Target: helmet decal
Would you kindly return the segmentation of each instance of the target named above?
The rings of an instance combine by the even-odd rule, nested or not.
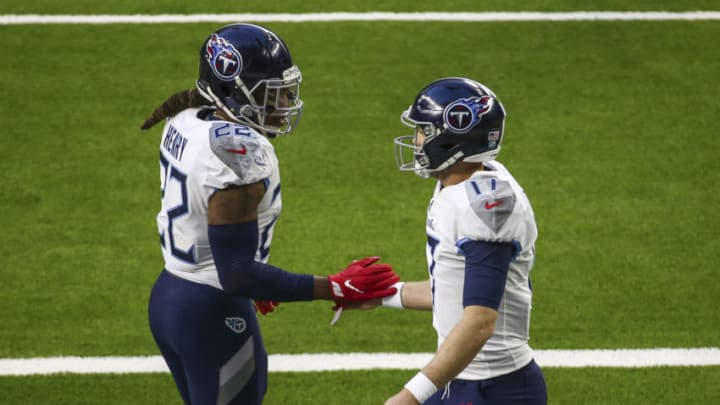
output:
[[[215,75],[222,80],[231,80],[238,76],[242,70],[243,66],[243,61],[241,55],[233,45],[217,34],[213,34],[206,44],[206,53],[205,57]]]
[[[443,120],[446,126],[455,133],[467,133],[480,121],[481,117],[491,109],[493,105],[493,97],[486,95],[481,97],[470,97],[457,100],[446,107],[443,113]]]

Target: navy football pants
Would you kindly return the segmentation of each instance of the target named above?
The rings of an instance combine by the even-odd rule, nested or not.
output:
[[[260,333],[252,301],[247,298],[232,298],[220,290],[179,278],[163,270],[153,287],[149,303],[149,318],[152,334],[171,372],[184,403],[194,405],[261,404],[267,385],[267,357]]]
[[[455,379],[451,382],[449,388],[442,387],[430,398],[424,404],[429,405],[547,405],[547,393],[545,381],[541,370],[534,360],[527,365],[509,374],[485,380],[476,381]]]

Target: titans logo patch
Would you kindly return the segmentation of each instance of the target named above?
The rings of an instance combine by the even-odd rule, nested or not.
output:
[[[205,56],[215,75],[222,80],[228,81],[233,79],[241,73],[243,66],[242,57],[235,47],[217,34],[213,34],[206,44],[206,54]]]
[[[484,96],[480,97],[471,97],[458,100],[448,105],[443,112],[443,120],[447,127],[452,131],[458,133],[467,133],[480,121],[481,117],[491,109],[493,105],[493,99],[489,96]]]
[[[235,333],[239,334],[245,331],[247,325],[246,321],[242,318],[238,317],[225,317],[225,325]]]

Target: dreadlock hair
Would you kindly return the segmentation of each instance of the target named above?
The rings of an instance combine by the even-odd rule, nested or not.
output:
[[[180,91],[172,95],[158,107],[153,112],[144,122],[140,128],[145,131],[150,128],[167,117],[171,117],[188,108],[192,108],[210,105],[213,105],[213,103],[204,98],[196,88]]]

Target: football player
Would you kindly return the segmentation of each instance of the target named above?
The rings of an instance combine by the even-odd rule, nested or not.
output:
[[[470,404],[474,405],[547,404],[546,382],[528,344],[532,291],[530,275],[534,260],[537,230],[531,205],[521,186],[504,166],[496,160],[504,135],[505,109],[496,95],[484,85],[466,78],[444,78],[431,83],[421,90],[410,107],[401,116],[401,121],[413,129],[415,134],[395,138],[396,160],[400,171],[413,171],[419,176],[438,180],[428,208],[426,224],[429,279],[424,281],[397,283],[398,293],[382,300],[384,306],[433,311],[433,325],[437,332],[438,348],[432,360],[385,404]]]
[[[340,308],[347,302],[377,299],[397,292],[392,285],[400,280],[389,265],[377,263],[378,257],[369,257],[351,263],[344,271],[328,276],[292,273],[267,264],[274,228],[282,207],[279,162],[269,138],[292,133],[304,108],[299,93],[302,73],[292,60],[286,45],[275,33],[257,25],[233,24],[214,31],[201,45],[199,63],[199,76],[194,89],[177,93],[162,104],[141,127],[146,130],[167,117],[159,147],[161,206],[157,222],[165,266],[155,283],[149,301],[149,318],[152,334],[171,372],[185,404],[260,404],[266,391],[267,359],[255,311],[269,312],[280,302],[321,299],[334,301]]]

